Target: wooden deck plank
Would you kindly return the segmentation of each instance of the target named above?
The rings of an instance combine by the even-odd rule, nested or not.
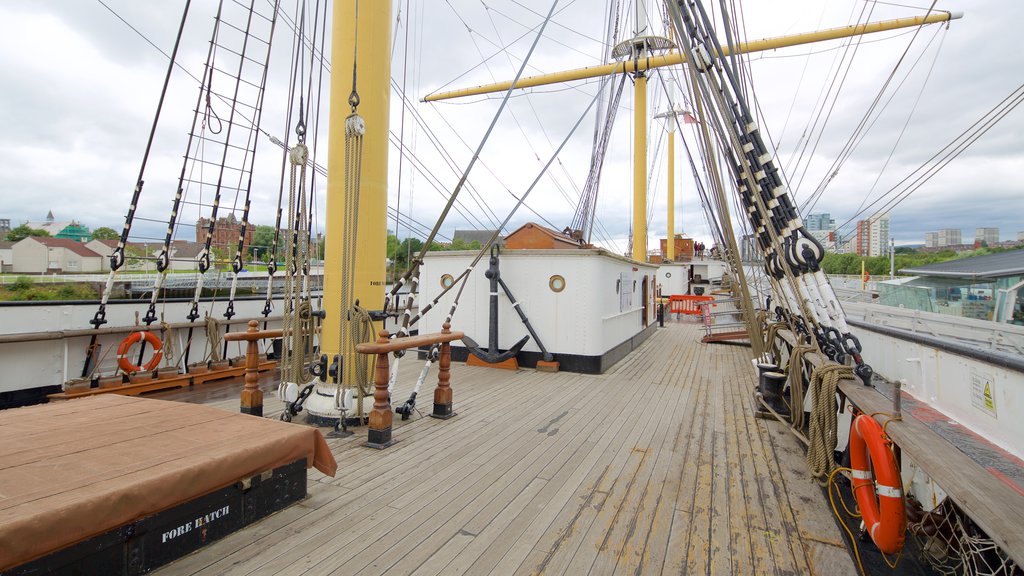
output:
[[[633,432],[642,422],[642,409],[652,399],[631,393],[629,403],[621,409],[609,429],[609,433],[602,440],[602,447],[595,452],[595,458],[588,459],[584,477],[577,485],[577,489],[570,493],[565,500],[555,503],[551,510],[558,512],[551,520],[545,514],[543,525],[536,525],[540,532],[531,532],[530,546],[545,552],[535,567],[525,567],[532,571],[558,573],[558,568],[551,565],[554,560],[560,565],[569,562],[581,542],[582,534],[590,524],[607,497],[606,484],[615,481],[609,460],[615,456],[616,446],[628,446],[628,440],[622,440]]]
[[[422,498],[448,485],[456,484],[459,480],[471,484],[502,462],[500,458],[487,458],[489,454],[506,452],[514,443],[512,432],[510,428],[503,434],[495,434],[485,442],[466,442],[457,452],[462,456],[438,460],[419,469],[427,472],[426,481],[413,475],[391,474],[393,478],[383,483],[374,484],[368,481],[350,491],[351,496],[339,500],[338,508],[349,508],[348,513],[336,514],[333,506],[322,515],[330,520],[302,528],[283,543],[289,547],[289,555],[272,559],[266,566],[273,570],[286,569],[289,564],[288,557],[302,552],[301,568],[305,571],[312,570],[323,562],[326,557],[336,554],[327,564],[350,560],[354,567],[362,564],[352,557],[369,555],[369,546],[353,545],[351,551],[344,547],[363,538],[383,534],[397,534],[386,521],[390,516],[392,523],[402,528],[409,528],[403,520],[414,513],[431,514],[445,507],[459,492],[453,491],[446,499],[437,499],[428,505]],[[248,567],[232,572],[246,574],[260,566],[254,561],[248,563]],[[473,421],[467,418],[461,421],[456,418],[443,422],[459,427]],[[532,424],[540,427],[547,412],[541,410]],[[393,452],[403,449],[411,452],[412,446],[398,444]],[[562,404],[555,404],[547,408],[552,411],[561,409]],[[441,422],[429,418],[436,426]],[[486,460],[490,461],[483,465],[475,464]],[[571,397],[561,399],[565,402],[571,401]]]
[[[165,574],[484,574],[731,573],[852,573],[853,565],[843,548],[832,545],[827,505],[811,482],[790,488],[802,455],[771,423],[754,420],[746,400],[754,381],[747,348],[699,344],[700,325],[679,321],[665,326],[605,375],[499,371],[456,364],[453,368],[458,417],[444,422],[426,418],[394,423],[398,444],[382,452],[360,448],[366,429],[357,427],[355,437],[329,441],[342,471],[336,479],[311,474],[310,498],[162,569]],[[407,362],[399,374],[396,403],[404,400],[418,372],[418,362]],[[209,402],[237,411],[236,397],[210,398]],[[270,415],[281,410],[281,402],[269,396],[264,410]]]
[[[557,522],[538,543],[538,547],[548,550],[547,558],[534,570],[540,572],[561,573],[584,573],[591,565],[619,503],[624,491],[631,487],[636,473],[648,458],[647,445],[641,446],[641,439],[654,421],[660,418],[666,406],[663,400],[668,387],[648,387],[649,395],[630,416],[634,424],[625,428],[617,439],[618,447],[595,465],[589,481],[584,482],[589,488],[573,503],[562,510],[573,519],[567,526],[559,526]],[[574,572],[573,567],[581,567]]]
[[[691,381],[694,410],[686,430],[680,429],[679,434],[683,443],[682,458],[677,472],[679,479],[678,497],[674,504],[669,531],[667,550],[664,562],[664,572],[671,574],[683,574],[689,553],[689,541],[692,527],[695,504],[700,446],[704,438],[704,415],[706,407],[708,389],[699,375],[700,368],[698,347],[692,346],[691,350],[695,371]],[[696,334],[692,328],[689,333]]]
[[[627,403],[611,422],[605,421],[601,435],[595,439],[596,443],[584,461],[575,470],[548,502],[537,503],[537,515],[523,519],[527,525],[520,537],[514,541],[505,554],[501,556],[493,568],[493,573],[505,574],[520,570],[531,571],[525,564],[536,565],[543,561],[548,551],[539,551],[534,546],[551,527],[557,516],[562,513],[562,508],[584,484],[597,463],[628,421],[634,406],[645,400],[640,395],[635,394],[628,397]],[[471,567],[470,573],[490,573],[492,568],[488,565],[494,559],[488,559]]]
[[[653,528],[657,518],[670,518],[671,502],[662,506],[664,490],[675,452],[678,430],[689,412],[685,408],[690,404],[687,400],[691,391],[685,378],[688,373],[684,354],[674,353],[680,351],[676,345],[667,349],[667,360],[662,383],[675,387],[680,395],[670,413],[670,419],[662,429],[661,438],[656,446],[658,452],[653,460],[653,468],[636,510],[629,522],[629,528],[618,551],[613,573],[624,574],[643,573],[645,567],[650,566],[652,552],[660,564],[665,551],[657,544],[652,548],[652,536],[660,533]],[[667,543],[668,538],[654,539]],[[667,531],[662,532],[667,536]]]
[[[676,408],[675,413],[679,415],[679,421],[671,430],[666,440],[667,451],[658,462],[665,467],[660,482],[650,493],[655,500],[649,523],[642,524],[646,529],[644,548],[638,562],[629,557],[624,558],[616,568],[616,573],[644,573],[661,568],[665,562],[676,503],[680,493],[681,475],[679,471],[683,469],[689,432],[697,405],[694,387],[690,385],[698,366],[694,359],[697,348],[689,346],[673,346],[673,355],[679,363],[674,382],[685,389],[685,396],[682,400],[682,405]]]
[[[459,544],[469,544],[465,539],[451,542],[457,535],[477,534],[530,484],[549,468],[551,474],[565,462],[557,457],[578,437],[585,437],[598,423],[589,417],[588,411],[566,406],[564,410],[543,426],[519,429],[519,435],[545,436],[538,445],[522,441],[523,447],[503,460],[487,475],[472,484],[472,489],[458,492],[459,507],[449,511],[451,517],[423,518],[421,526],[425,528],[411,539],[414,543],[412,552],[396,557],[385,549],[365,573],[410,573],[423,563],[429,563],[440,568],[461,550]],[[410,538],[401,536],[402,527],[394,527],[371,549],[409,545]],[[559,435],[558,430],[563,427],[567,430]]]
[[[753,387],[744,385],[745,380],[741,378],[738,385],[730,387],[730,395],[726,400],[732,412],[731,424],[732,430],[731,436],[735,439],[737,461],[731,470],[740,483],[741,512],[744,518],[744,525],[749,543],[750,565],[750,573],[765,573],[775,570],[775,565],[767,536],[765,513],[760,501],[752,445],[749,435],[748,425],[752,420],[753,416],[749,406],[749,398]],[[749,363],[736,369],[740,371],[749,369]]]

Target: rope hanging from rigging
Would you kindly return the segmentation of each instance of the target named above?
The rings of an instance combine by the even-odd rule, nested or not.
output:
[[[761,136],[759,128],[752,116],[732,61],[727,58],[716,36],[710,19],[699,1],[686,2],[678,1],[669,5],[673,24],[682,41],[680,45],[695,70],[695,89],[698,96],[709,104],[705,121],[714,127],[736,181],[739,195],[765,259],[769,280],[789,311],[787,319],[801,318],[822,352],[840,364],[849,356],[855,361],[857,375],[867,384],[873,372],[861,357],[860,343],[847,326],[843,312],[829,282],[819,266],[824,250],[805,228],[777,167]]]

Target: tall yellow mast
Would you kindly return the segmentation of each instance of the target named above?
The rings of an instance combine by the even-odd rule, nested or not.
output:
[[[360,99],[358,112],[365,120],[360,186],[358,192],[357,240],[359,246],[355,261],[353,295],[365,309],[380,310],[383,306],[386,276],[386,234],[388,134],[390,83],[390,40],[391,2],[383,0],[335,0],[333,10],[331,59],[333,68],[330,85],[330,116],[326,216],[327,227],[324,268],[324,292],[326,316],[320,340],[322,351],[331,359],[338,351],[342,313],[354,302],[341,302],[341,258],[343,238],[355,231],[345,229],[345,176],[347,167],[345,149],[345,120],[351,111],[348,101],[352,88],[352,65],[355,51],[357,58],[356,88]],[[358,26],[358,47],[355,41]]]
[[[675,125],[670,125],[668,136],[668,146],[667,150],[668,156],[667,201],[667,235],[666,260],[671,262],[675,260],[675,245],[674,222],[675,207],[674,188],[675,165],[674,161],[675,155],[675,147],[674,143]]]
[[[647,83],[645,72],[640,72],[636,74],[634,85],[634,154],[633,158],[634,176],[633,212],[632,217],[632,259],[642,262],[646,261],[647,251],[647,221],[646,217],[647,191]]]

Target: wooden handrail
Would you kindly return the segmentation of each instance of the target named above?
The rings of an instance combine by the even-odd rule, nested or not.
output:
[[[232,332],[224,335],[224,340],[229,341],[246,341],[250,342],[268,338],[278,338],[282,337],[284,331],[280,329],[259,331],[253,329],[259,326],[257,320],[252,320],[248,323],[250,328],[245,332]]]
[[[450,332],[450,325],[446,322],[442,328],[442,332],[390,339],[388,330],[380,330],[377,341],[357,344],[355,348],[357,352],[364,354],[376,354],[374,377],[374,404],[368,419],[368,436],[366,446],[382,450],[393,444],[392,433],[393,418],[388,387],[390,376],[388,353],[395,351],[440,343],[438,385],[435,391],[432,418],[448,419],[456,415],[452,408],[452,392],[450,385],[451,342],[463,338],[464,332]]]
[[[462,339],[464,332],[432,333],[389,339],[385,342],[380,341],[389,337],[387,331],[382,331],[380,335],[382,338],[375,342],[358,343],[355,348],[357,352],[365,354],[377,354],[386,353],[429,345],[447,343]]]

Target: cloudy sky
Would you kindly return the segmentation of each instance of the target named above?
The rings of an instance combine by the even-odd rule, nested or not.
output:
[[[1024,82],[1024,59],[1014,24],[1024,19],[1024,2],[956,2],[939,0],[936,9],[966,12],[950,25],[876,35],[848,49],[842,41],[796,47],[751,57],[751,73],[763,120],[799,201],[804,202],[834,172],[812,210],[830,212],[838,223],[873,214],[870,207]],[[0,3],[0,127],[0,217],[19,222],[42,219],[49,209],[60,219],[120,229],[139,171],[168,59],[113,14],[120,16],[166,53],[172,48],[184,1],[140,2],[129,0],[10,0]],[[417,158],[403,163],[400,210],[425,226],[433,224],[444,201],[438,189],[451,190],[498,107],[500,95],[425,105],[418,100],[429,92],[512,78],[551,3],[547,0],[395,0],[392,75],[414,103],[405,109],[404,143]],[[925,231],[959,227],[969,239],[977,226],[999,226],[1003,239],[1017,238],[1024,212],[1024,111],[1014,110],[956,159],[888,213],[897,243],[922,243]],[[443,238],[456,228],[489,228],[504,216],[583,113],[600,84],[594,81],[538,89],[512,97],[469,180],[473,186],[442,230]],[[133,237],[158,237],[168,216],[186,145],[198,83],[181,70],[175,70],[145,174],[145,184]],[[745,38],[753,39],[924,13],[931,4],[789,1],[744,3],[742,16]],[[601,63],[605,39],[605,2],[562,0],[526,69],[529,75]],[[594,114],[587,115],[548,176],[543,178],[509,228],[533,219],[560,229],[569,224],[589,166]],[[627,80],[602,182],[594,241],[624,252],[631,207],[632,93]],[[292,29],[282,21],[274,39],[262,127],[284,139]],[[253,222],[272,224],[280,183],[281,151],[261,135],[253,181]],[[195,76],[201,76],[216,3],[196,0],[177,61]],[[651,209],[649,247],[655,247],[665,228],[665,143],[658,124],[650,131]],[[700,239],[710,239],[688,169],[679,161],[676,226]],[[192,225],[212,198],[212,190],[194,187],[181,219]],[[672,72],[651,80],[649,110],[665,110]],[[882,100],[837,172],[834,164],[880,91]],[[390,189],[391,206],[399,205],[397,155],[392,147]],[[403,111],[397,93],[392,96],[391,131],[399,135]],[[241,214],[242,199],[226,191],[221,208]],[[326,132],[317,137],[319,162],[326,165]],[[292,19],[294,0],[282,0],[282,11]],[[270,0],[256,0],[257,9],[269,14]],[[194,230],[183,225],[177,236],[188,238]],[[621,26],[632,29],[632,15]],[[320,114],[326,127],[326,102]]]

